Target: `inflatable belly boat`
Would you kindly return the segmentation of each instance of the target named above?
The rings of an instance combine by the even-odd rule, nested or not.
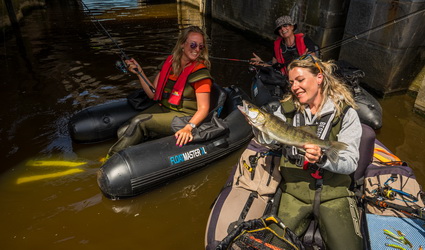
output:
[[[249,98],[243,91],[236,87],[230,87],[222,88],[215,84],[211,93],[211,106],[215,107],[210,113],[216,112],[221,122],[227,127],[226,132],[206,141],[192,142],[182,147],[175,146],[176,140],[174,136],[168,136],[129,147],[115,154],[104,163],[99,170],[97,178],[98,184],[105,196],[111,199],[118,199],[138,195],[152,188],[188,174],[223,156],[227,155],[245,145],[252,138],[252,129],[243,116],[237,108],[241,103],[243,99]],[[118,102],[110,103],[89,108],[80,112],[73,116],[69,123],[70,134],[74,142],[87,143],[98,142],[115,137],[116,132],[119,127],[139,112],[124,100]]]

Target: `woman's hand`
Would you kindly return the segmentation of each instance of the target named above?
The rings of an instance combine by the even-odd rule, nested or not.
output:
[[[183,147],[181,146],[185,145],[193,140],[192,129],[193,129],[188,123],[186,126],[175,133],[176,141],[176,146]]]
[[[137,70],[138,72],[142,72],[142,69],[138,63],[134,58],[129,59],[131,60],[125,60],[125,62],[127,65],[128,70],[133,73],[136,74],[137,74]]]
[[[318,163],[322,155],[322,151],[320,147],[316,145],[312,144],[306,144],[305,146],[304,144],[305,155],[305,159],[310,163]]]
[[[252,65],[259,66],[271,66],[267,64],[263,62],[263,61],[259,56],[254,53],[253,54],[254,57],[250,59],[250,62],[248,62]]]

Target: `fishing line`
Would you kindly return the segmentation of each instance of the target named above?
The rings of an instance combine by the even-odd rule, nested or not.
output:
[[[425,11],[425,7],[424,9],[416,11],[406,15],[387,22],[383,24],[377,26],[371,29],[365,31],[346,39],[341,40],[329,46],[326,46],[321,49],[320,52],[323,53],[327,52],[342,46],[353,41],[368,35],[379,30],[402,21],[415,15],[417,15]]]
[[[402,21],[411,17],[419,14],[425,11],[425,8],[387,22],[383,24],[377,26],[373,28],[357,34],[345,39],[338,41],[333,44],[324,47],[318,50],[321,54],[335,49],[353,41],[361,38],[379,30]],[[129,60],[128,56],[124,52],[123,50],[99,21],[92,14],[89,8],[81,1],[82,4],[89,14],[90,18],[94,20],[101,28],[105,33],[113,42],[118,49],[124,59]],[[228,58],[210,56],[209,58],[217,60],[228,61],[241,62],[248,63],[252,61],[250,60]],[[148,53],[159,54],[168,54],[170,53],[161,52],[146,50],[135,50],[127,49],[127,51]],[[125,64],[121,57],[121,61],[116,61],[116,66],[126,73]],[[148,83],[140,72],[136,71],[143,79],[144,81]],[[152,91],[153,87],[148,84]]]
[[[251,60],[236,59],[232,58],[225,58],[221,57],[209,56],[210,59],[221,60],[229,61],[244,62],[251,62]],[[155,54],[167,55],[170,54],[165,52],[161,52],[146,50],[137,50],[127,49],[127,51],[136,52],[150,53]]]
[[[325,53],[332,50],[342,46],[353,41],[368,35],[379,30],[402,21],[411,17],[419,14],[425,11],[425,7],[424,9],[418,10],[409,14],[406,15],[387,22],[365,31],[348,38],[338,41],[333,44],[324,47],[314,52],[320,51],[318,52],[322,53]],[[251,62],[251,60],[247,60],[237,59],[228,58],[216,57],[210,56],[211,59],[222,60],[226,61],[247,62]],[[162,54],[162,52],[147,51],[139,50],[133,50],[134,52],[138,52],[153,53]]]
[[[94,16],[91,11],[85,3],[82,0],[80,1],[82,5],[87,12],[84,12],[88,17],[89,15],[90,19],[94,21],[93,24],[96,28],[97,30],[101,32],[95,23],[97,23],[102,30],[114,44],[118,49],[120,53],[120,60],[115,62],[115,66],[119,69],[125,73],[129,73],[126,67],[126,62],[125,64],[124,60],[130,60],[130,59],[126,54],[124,51],[110,34],[104,27],[98,19],[94,17]],[[135,70],[138,75],[140,76],[150,89],[153,93],[155,93],[155,89],[143,75],[137,68],[132,69]]]

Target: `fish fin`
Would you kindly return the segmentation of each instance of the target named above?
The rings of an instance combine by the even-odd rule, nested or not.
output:
[[[318,137],[316,133],[312,130],[311,126],[298,126],[300,127],[296,127],[296,128],[301,130],[306,133],[311,135],[315,137],[313,138],[317,138]]]
[[[273,139],[267,134],[263,132],[261,134],[263,141],[267,144],[272,144],[274,141],[274,139]]]
[[[339,152],[340,150],[344,150],[346,149],[348,145],[346,143],[342,142],[335,141],[331,141],[331,147],[325,151],[325,153],[330,161],[333,163],[337,163],[339,156]]]

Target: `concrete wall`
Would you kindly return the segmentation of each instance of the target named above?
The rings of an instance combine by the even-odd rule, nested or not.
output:
[[[262,0],[204,0],[211,1],[211,14],[213,18],[218,19],[240,29],[255,33],[267,39],[274,39],[274,20],[281,15],[290,15],[298,22],[298,31],[306,34],[322,48],[322,59],[337,59],[344,60],[365,71],[366,76],[363,80],[369,89],[382,96],[389,93],[407,90],[412,81],[421,69],[425,59],[425,23],[424,12],[408,18],[397,23],[392,23],[384,28],[376,30],[375,28],[392,20],[396,19],[425,8],[425,0],[397,0],[392,1],[358,0],[320,0],[316,1],[300,0]],[[361,38],[347,41],[355,36],[370,30],[374,31]],[[344,45],[340,46],[344,40]]]
[[[244,31],[249,31],[257,34],[265,38],[274,39],[273,29],[274,31],[274,21],[280,16],[284,14],[289,14],[290,10],[294,5],[296,1],[286,1],[264,0],[260,1],[256,0],[237,0],[233,1],[223,0],[212,0],[212,9],[211,13],[213,18],[218,19]]]
[[[45,1],[43,0],[10,0],[14,8],[17,21],[20,21],[23,17],[25,12],[35,7],[40,7],[45,6]],[[0,1],[0,29],[3,29],[7,27],[11,26],[11,24],[7,10],[5,5],[5,1],[1,0],[3,1]]]
[[[378,94],[383,95],[394,92],[407,90],[412,81],[421,69],[424,63],[424,58],[425,23],[424,12],[410,17],[396,23],[391,23],[383,28],[370,33],[363,32],[373,29],[390,21],[407,15],[414,12],[425,8],[425,0],[386,1],[364,0],[351,0],[345,31],[345,37],[349,38],[359,34],[365,34],[365,36],[343,46],[340,54],[340,58],[345,60],[365,71],[366,75],[364,82],[371,88],[375,90]]]
[[[417,90],[418,94],[415,101],[414,108],[414,109],[420,113],[425,115],[425,65],[424,65],[421,71],[417,76],[413,82],[412,85],[417,85]]]

